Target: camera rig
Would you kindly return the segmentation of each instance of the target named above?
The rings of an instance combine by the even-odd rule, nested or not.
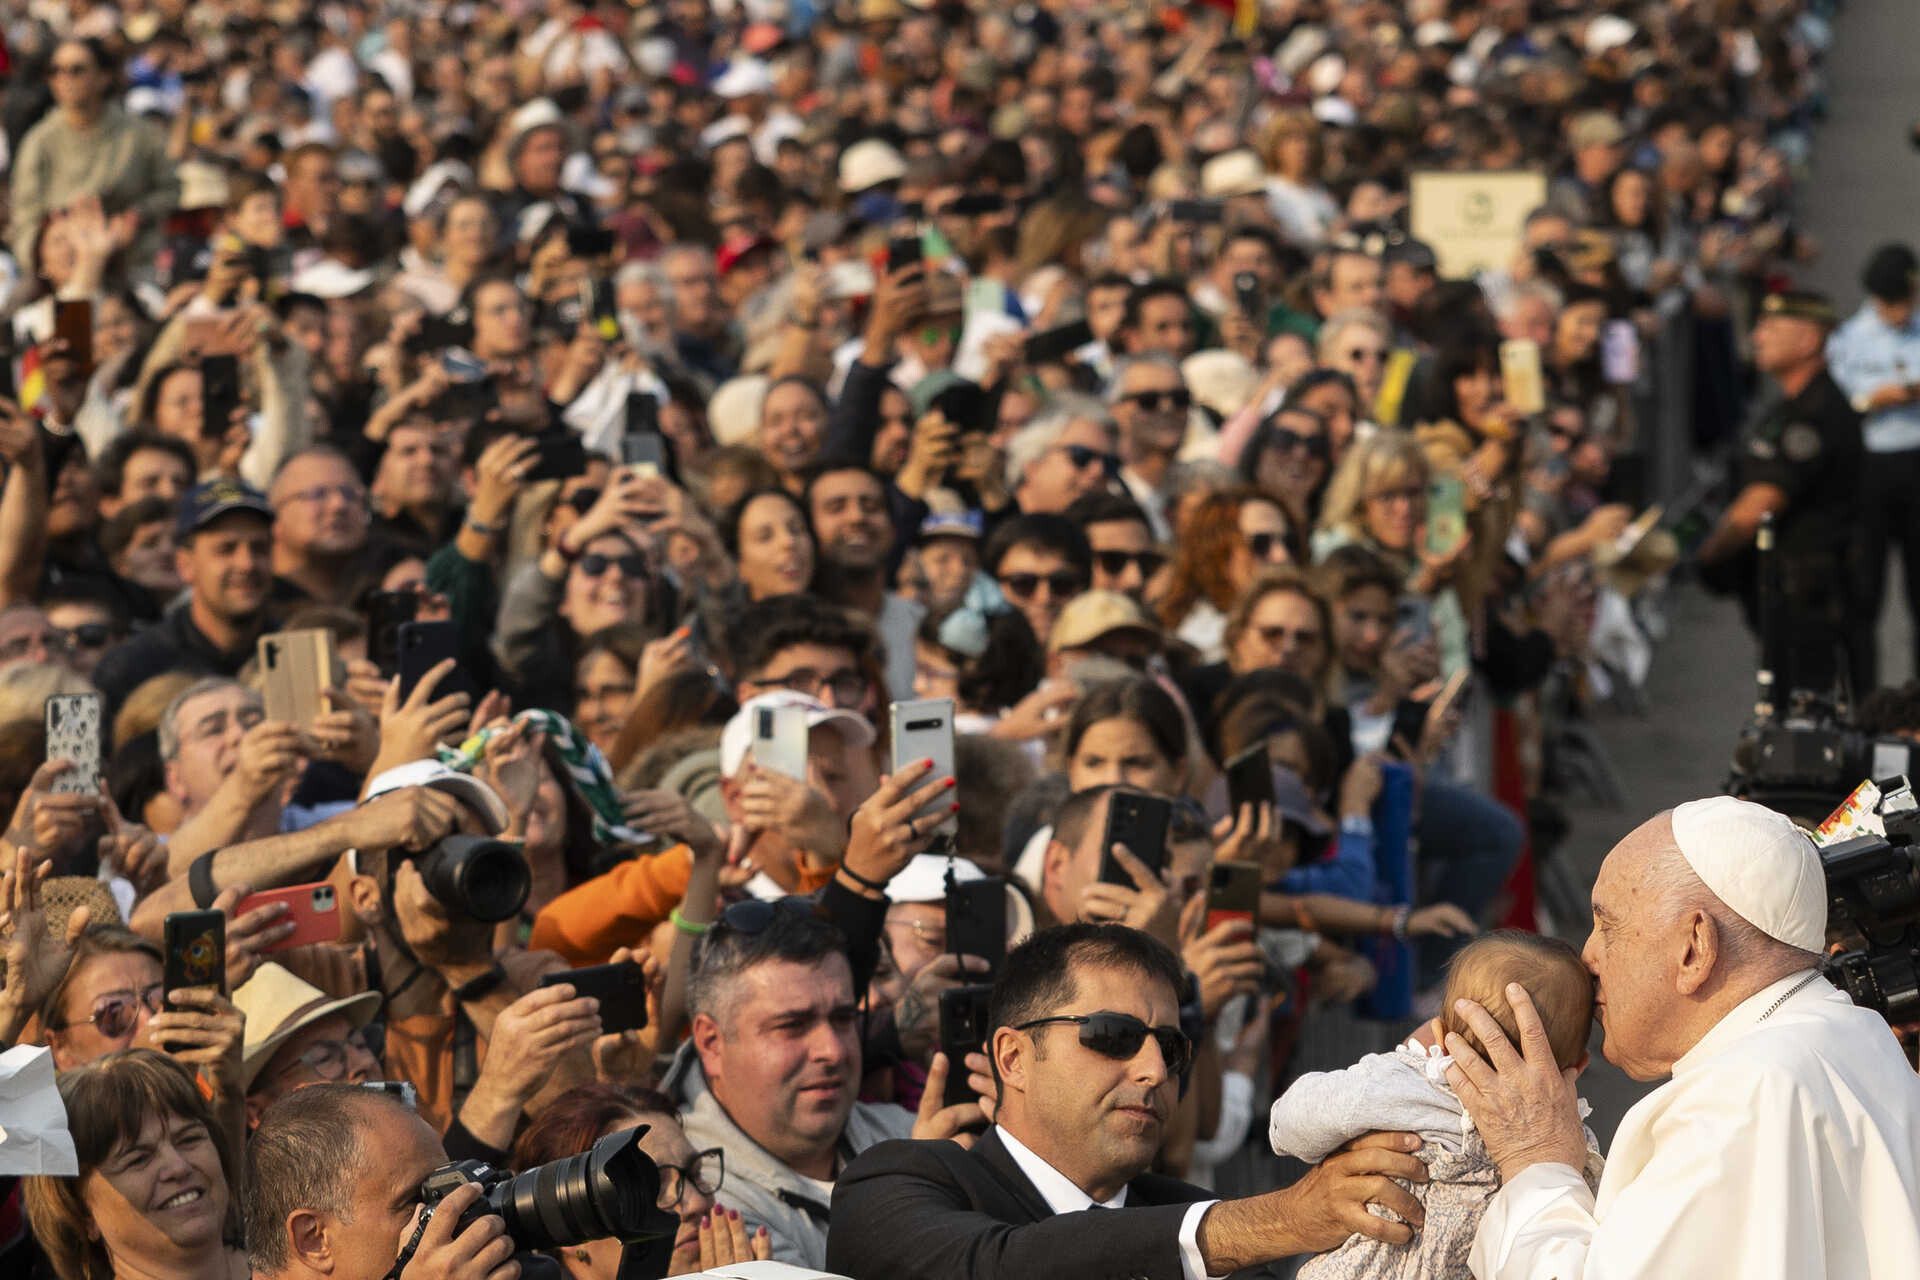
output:
[[[1920,803],[1905,775],[1878,783],[1883,794],[1877,811],[1887,834],[1862,836],[1821,848],[1820,855],[1829,898],[1828,936],[1840,938],[1842,948],[1828,956],[1826,975],[1859,1005],[1877,1011],[1892,1024],[1920,1023]]]

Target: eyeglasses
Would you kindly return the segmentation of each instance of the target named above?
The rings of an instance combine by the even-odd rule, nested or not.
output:
[[[1291,551],[1286,542],[1286,535],[1269,531],[1265,531],[1246,535],[1246,544],[1255,558],[1263,560],[1270,559],[1276,548],[1286,551],[1290,559]]]
[[[1187,410],[1191,404],[1191,393],[1183,387],[1174,389],[1142,391],[1128,394],[1124,398],[1146,411],[1152,412],[1166,409]]]
[[[605,574],[609,568],[617,568],[623,577],[638,579],[647,578],[648,566],[645,556],[637,554],[610,556],[598,553],[589,553],[580,557],[577,563],[583,574],[589,578],[598,578]]]
[[[154,1015],[164,1008],[165,984],[153,984],[137,992],[127,989],[105,993],[95,999],[90,1016],[76,1025],[92,1025],[99,1034],[109,1039],[122,1039],[132,1034],[138,1022],[138,1007],[143,1004]]]
[[[1076,573],[1064,571],[1050,574],[1016,573],[999,578],[999,584],[1005,594],[1014,599],[1024,601],[1033,597],[1041,585],[1045,585],[1052,600],[1062,600],[1078,594],[1086,588],[1085,580]]]
[[[1121,465],[1119,457],[1115,454],[1105,452],[1083,445],[1059,445],[1059,451],[1065,455],[1074,470],[1083,470],[1097,462],[1109,477],[1117,475]]]
[[[1366,500],[1370,503],[1378,503],[1384,505],[1401,502],[1411,505],[1425,499],[1425,489],[1417,487],[1407,487],[1384,491],[1369,496]]]
[[[679,1204],[690,1186],[701,1194],[712,1197],[720,1190],[724,1179],[724,1154],[722,1148],[711,1148],[697,1153],[689,1166],[657,1165],[660,1186],[657,1205],[661,1209],[673,1209]]]
[[[1255,632],[1264,643],[1271,647],[1279,647],[1290,640],[1305,645],[1318,645],[1323,637],[1318,629],[1296,629],[1279,626],[1263,626],[1254,628]]]
[[[1350,349],[1345,353],[1350,362],[1359,363],[1377,363],[1385,360],[1385,352],[1383,348],[1369,348],[1363,347]]]
[[[918,919],[887,921],[887,928],[903,928],[911,932],[916,939],[936,952],[945,952],[947,943],[947,932],[944,924],[934,925]]]
[[[41,631],[15,636],[0,642],[0,661],[13,661],[26,657],[38,646],[51,655],[69,655],[77,648],[101,648],[112,642],[119,634],[117,629],[106,623],[82,623],[71,629],[49,627]]]
[[[337,497],[349,506],[364,505],[367,497],[366,491],[358,485],[318,485],[285,495],[289,500],[318,505],[322,504],[330,497]]]
[[[55,63],[50,65],[48,72],[49,76],[54,78],[85,75],[91,73],[94,69],[91,64],[77,64],[73,63],[63,64]]]
[[[923,345],[932,346],[944,340],[959,343],[963,328],[959,325],[928,325],[921,328],[919,336]]]
[[[1018,1024],[1013,1030],[1024,1031],[1050,1025],[1076,1025],[1080,1027],[1079,1039],[1082,1046],[1104,1057],[1119,1061],[1129,1061],[1136,1055],[1149,1034],[1155,1039],[1170,1076],[1184,1075],[1190,1066],[1193,1052],[1191,1042],[1178,1027],[1150,1026],[1135,1016],[1114,1012],[1102,1011],[1086,1015],[1058,1015]]]
[[[72,647],[92,649],[105,647],[119,636],[119,630],[115,627],[105,623],[83,623],[64,631]]]
[[[1159,552],[1153,551],[1130,552],[1115,550],[1105,550],[1094,552],[1095,561],[1102,573],[1110,578],[1122,575],[1130,564],[1137,566],[1142,579],[1151,578],[1164,566],[1167,558]]]
[[[371,1050],[358,1030],[341,1040],[327,1040],[315,1042],[296,1060],[326,1081],[338,1081],[345,1076],[350,1048],[371,1056]]]
[[[1279,452],[1305,451],[1313,458],[1325,460],[1330,456],[1329,442],[1324,435],[1305,435],[1283,427],[1274,426],[1270,430],[1268,438],[1269,447]]]
[[[837,706],[850,706],[863,700],[869,688],[869,681],[857,671],[845,669],[823,674],[811,668],[800,667],[778,677],[770,676],[749,683],[765,687],[782,688],[818,697],[823,689],[831,692]]]
[[[223,737],[229,730],[229,716],[227,711],[219,711],[206,716],[195,724],[193,733],[181,736],[182,744],[195,744]],[[242,706],[233,716],[233,720],[243,731],[250,730],[265,719],[264,708],[258,705]]]

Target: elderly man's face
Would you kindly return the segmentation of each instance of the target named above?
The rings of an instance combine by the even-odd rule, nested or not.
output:
[[[1605,1032],[1603,1054],[1635,1080],[1656,1080],[1669,1074],[1674,1063],[1691,1045],[1674,1036],[1672,1015],[1680,997],[1676,985],[1679,962],[1687,947],[1684,926],[1677,921],[1669,894],[1673,886],[1655,881],[1646,874],[1653,856],[1674,843],[1671,816],[1663,814],[1642,825],[1615,846],[1603,863],[1590,896],[1595,924],[1581,956],[1596,978],[1596,1014]]]

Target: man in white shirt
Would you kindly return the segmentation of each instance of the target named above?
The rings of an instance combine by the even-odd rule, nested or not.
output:
[[[1920,1252],[1920,1084],[1885,1022],[1827,983],[1819,968],[1826,935],[1827,894],[1818,852],[1786,818],[1749,802],[1720,797],[1686,803],[1641,825],[1609,853],[1593,889],[1595,928],[1583,955],[1596,976],[1605,1055],[1638,1080],[1672,1077],[1623,1118],[1596,1195],[1577,1173],[1584,1154],[1572,1073],[1557,1069],[1533,1006],[1518,985],[1508,988],[1522,1036],[1517,1052],[1483,1008],[1465,1001],[1460,1009],[1490,1049],[1491,1064],[1452,1034],[1450,1079],[1500,1168],[1503,1185],[1480,1224],[1469,1263],[1478,1280],[1600,1280],[1662,1276],[1739,1276],[1743,1280],[1888,1280],[1915,1275]]]
[[[1199,1280],[1290,1255],[1333,1248],[1353,1232],[1403,1242],[1412,1236],[1407,1223],[1368,1214],[1370,1200],[1418,1224],[1420,1207],[1391,1177],[1425,1179],[1410,1134],[1377,1135],[1328,1161],[1285,1190],[1233,1201],[1214,1200],[1198,1188],[1147,1172],[1174,1109],[1192,1047],[1179,1026],[1180,993],[1188,981],[1177,956],[1147,934],[1118,924],[1075,924],[1042,930],[1008,954],[988,1012],[988,1054],[1000,1094],[992,1128],[968,1149],[949,1141],[880,1143],[854,1160],[835,1183],[826,1266],[855,1280],[1005,1280],[1137,1277],[1141,1280]],[[937,1060],[928,1088],[943,1079]]]

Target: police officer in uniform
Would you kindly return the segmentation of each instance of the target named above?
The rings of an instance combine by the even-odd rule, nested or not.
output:
[[[1805,292],[1783,292],[1765,298],[1751,338],[1756,368],[1778,386],[1779,397],[1767,399],[1744,435],[1739,453],[1736,497],[1697,552],[1703,572],[1739,590],[1750,626],[1758,630],[1758,561],[1752,549],[1762,518],[1773,516],[1781,616],[1768,619],[1786,669],[1775,671],[1779,689],[1829,693],[1840,670],[1842,651],[1854,687],[1870,678],[1873,629],[1848,616],[1849,585],[1854,536],[1852,515],[1864,465],[1861,417],[1828,372],[1824,347],[1838,316],[1824,296]]]

